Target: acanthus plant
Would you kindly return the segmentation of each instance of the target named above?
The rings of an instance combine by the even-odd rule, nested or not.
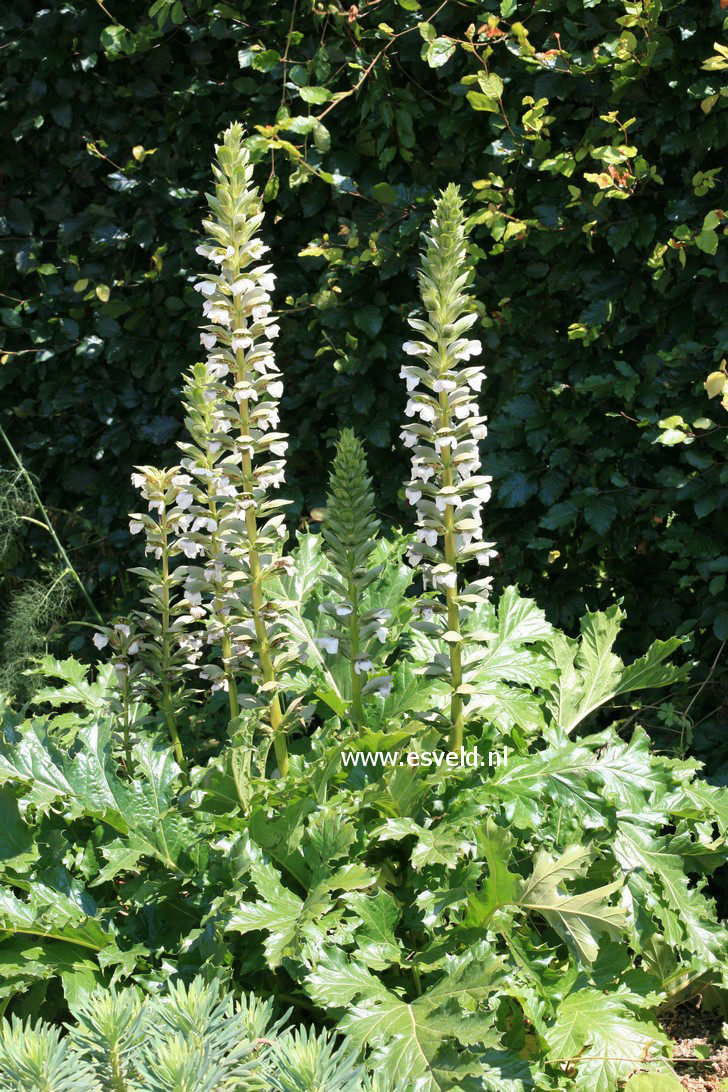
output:
[[[437,203],[420,274],[420,288],[427,319],[410,317],[409,323],[420,339],[406,342],[403,349],[417,361],[401,369],[409,394],[406,413],[420,420],[405,426],[402,436],[405,445],[412,450],[412,478],[406,490],[407,499],[417,507],[417,542],[409,548],[413,564],[426,560],[425,571],[432,586],[446,596],[445,625],[432,622],[428,628],[449,644],[450,710],[450,749],[458,752],[463,745],[463,674],[461,605],[486,600],[492,582],[489,578],[471,583],[463,592],[459,587],[463,563],[473,558],[485,566],[494,555],[492,543],[483,542],[481,508],[490,496],[490,477],[481,474],[478,442],[486,437],[486,418],[480,414],[477,398],[484,378],[484,368],[468,362],[481,354],[481,343],[467,336],[478,316],[465,288],[469,280],[462,199],[456,186],[449,185]]]
[[[651,754],[647,737],[628,713],[608,726],[610,702],[684,680],[687,670],[667,662],[682,641],[659,641],[629,666],[614,651],[623,615],[617,608],[585,616],[579,640],[554,631],[542,610],[512,587],[491,600],[481,509],[490,492],[477,447],[486,427],[476,398],[481,380],[461,196],[449,186],[437,203],[422,262],[422,304],[402,372],[410,398],[404,438],[413,455],[408,497],[417,510],[417,534],[382,528],[362,446],[349,430],[338,438],[321,532],[306,531],[284,555],[283,434],[278,431],[282,376],[272,355],[271,275],[258,234],[262,215],[240,126],[232,126],[219,148],[208,240],[200,249],[214,271],[196,282],[204,299],[206,361],[193,365],[183,389],[187,433],[177,467],[135,471],[150,511],[132,515],[131,530],[146,534],[145,609],[98,631],[96,642],[115,653],[91,683],[76,661],[43,661],[47,684],[28,711],[7,711],[0,748],[0,956],[5,972],[0,997],[13,1019],[0,1024],[0,1078],[10,1088],[276,1089],[280,1092],[528,1092],[617,1092],[643,1074],[670,1089],[669,1043],[655,1021],[660,1010],[701,992],[706,1007],[728,983],[726,932],[704,887],[727,858],[727,793],[701,780],[697,762]],[[509,764],[482,768],[447,763],[464,744],[511,753]],[[188,729],[193,718],[207,730],[204,749]],[[301,1017],[297,1031],[283,1030],[289,1006]],[[365,762],[375,750],[394,758],[392,764]]]
[[[203,223],[210,239],[196,250],[211,263],[212,270],[194,284],[203,297],[204,324],[200,339],[208,358],[190,371],[184,391],[188,440],[179,444],[183,454],[180,466],[166,473],[163,496],[150,468],[141,468],[136,476],[153,514],[132,516],[130,530],[146,532],[148,549],[163,563],[160,577],[147,576],[152,589],[160,588],[143,625],[159,648],[151,674],[162,699],[161,706],[180,764],[184,764],[178,738],[171,679],[181,660],[188,671],[198,670],[204,682],[227,691],[231,720],[237,720],[242,706],[259,709],[273,744],[279,773],[284,776],[289,765],[285,726],[295,710],[295,702],[284,712],[279,680],[284,667],[295,654],[273,598],[267,592],[268,582],[292,563],[280,554],[287,534],[282,510],[287,503],[271,494],[283,482],[287,436],[277,430],[283,384],[271,344],[280,331],[272,313],[270,294],[276,278],[262,259],[268,249],[256,235],[263,217],[240,124],[227,129],[213,168],[215,192],[207,197],[212,216]],[[250,692],[239,694],[240,673],[252,679]],[[219,648],[219,663],[203,655],[208,647]],[[185,561],[171,573],[168,561],[183,554]]]

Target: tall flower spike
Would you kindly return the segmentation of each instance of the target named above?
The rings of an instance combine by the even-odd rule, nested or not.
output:
[[[290,563],[279,555],[286,532],[282,510],[287,502],[268,495],[283,482],[287,436],[277,431],[283,386],[271,343],[279,331],[271,313],[270,293],[275,279],[268,265],[259,264],[267,248],[256,235],[263,217],[241,125],[231,125],[216,151],[214,194],[207,196],[212,216],[203,223],[210,239],[196,251],[211,262],[212,270],[194,285],[202,296],[205,321],[200,339],[208,354],[204,369],[195,369],[186,388],[189,428],[193,443],[181,445],[186,455],[181,464],[189,476],[190,549],[198,547],[203,563],[189,567],[186,594],[190,603],[209,604],[212,636],[221,638],[224,668],[207,669],[207,676],[227,687],[234,716],[239,705],[232,676],[237,662],[250,671],[266,708],[279,770],[284,776],[288,766],[285,720],[277,681],[288,657],[284,631],[274,605],[266,596],[265,582]]]
[[[474,557],[485,566],[493,555],[492,543],[482,542],[481,507],[490,497],[490,477],[481,475],[478,442],[486,436],[486,419],[480,413],[476,397],[484,378],[484,368],[467,363],[481,352],[481,342],[466,337],[477,318],[471,297],[464,290],[469,278],[463,205],[458,187],[452,184],[445,189],[436,204],[419,275],[421,295],[427,318],[409,318],[409,324],[420,338],[404,343],[404,352],[415,359],[400,369],[410,394],[405,413],[415,421],[403,427],[402,440],[412,451],[411,480],[406,489],[407,500],[417,508],[417,541],[410,549],[409,558],[412,564],[424,563],[425,579],[446,596],[447,629],[441,634],[449,647],[451,695],[450,750],[459,751],[463,737],[462,661],[460,623],[459,565]],[[488,595],[490,581],[486,579],[470,586],[468,598]]]
[[[184,757],[178,731],[178,713],[183,704],[185,659],[184,634],[190,620],[179,592],[186,568],[176,562],[182,553],[188,553],[180,536],[180,521],[184,521],[187,504],[185,487],[187,480],[178,467],[163,470],[141,465],[132,476],[132,481],[148,503],[148,513],[131,514],[130,531],[135,534],[143,531],[146,538],[145,552],[158,562],[158,568],[131,569],[145,581],[147,594],[143,602],[148,611],[134,611],[134,619],[143,635],[127,648],[127,659],[117,663],[117,674],[129,670],[133,688],[151,697],[162,713],[180,766],[184,767]]]
[[[374,515],[374,496],[368,474],[364,449],[352,430],[346,428],[340,436],[330,477],[326,519],[322,528],[325,552],[336,571],[336,576],[324,573],[321,577],[336,598],[322,603],[320,609],[332,619],[332,627],[327,635],[319,639],[320,647],[333,654],[340,651],[347,655],[350,665],[351,714],[354,724],[360,729],[364,721],[362,695],[386,688],[389,678],[372,676],[378,653],[388,635],[387,624],[389,612],[385,610],[363,610],[363,600],[367,589],[381,572],[381,566],[369,566],[380,522]]]

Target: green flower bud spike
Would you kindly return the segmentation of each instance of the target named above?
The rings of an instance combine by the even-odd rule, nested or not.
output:
[[[336,598],[322,604],[322,609],[332,620],[332,629],[318,643],[331,654],[342,651],[350,662],[351,719],[360,731],[364,723],[363,695],[378,689],[377,680],[368,678],[376,662],[377,648],[386,640],[388,612],[380,610],[364,610],[363,601],[366,590],[381,572],[381,566],[369,566],[380,522],[374,515],[374,499],[363,447],[351,429],[341,432],[330,477],[326,519],[322,528],[325,552],[336,572],[335,576],[322,573],[322,579]]]

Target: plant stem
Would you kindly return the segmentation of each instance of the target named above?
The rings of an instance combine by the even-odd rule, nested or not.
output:
[[[449,748],[451,752],[459,752],[463,743],[464,722],[462,697],[457,691],[462,684],[462,656],[459,640],[449,642],[449,649],[452,695],[450,708],[451,726],[449,738]],[[447,504],[444,515],[445,532],[444,539],[444,551],[446,563],[451,566],[456,575],[455,584],[446,588],[446,598],[448,621],[448,630],[453,634],[460,635],[460,626],[458,600],[456,547],[454,525],[455,519],[453,506]],[[454,485],[453,470],[451,460],[451,450],[448,445],[442,451],[442,485],[448,489]],[[441,391],[439,395],[440,411],[440,428],[450,427],[450,422],[447,393]],[[445,356],[441,349],[441,359]],[[447,365],[443,362],[443,370]]]
[[[258,646],[258,652],[264,683],[275,685],[275,673],[270,651],[268,635],[263,616],[264,607],[260,563],[257,547],[257,522],[254,507],[247,507],[245,513],[245,521],[248,540],[248,557],[251,581],[250,587],[253,618]],[[282,727],[283,717],[279,697],[274,689],[269,708],[269,716],[274,748],[280,776],[285,777],[288,772],[288,752],[285,731]],[[241,469],[244,491],[253,499],[255,481],[250,451],[244,446],[241,462]],[[242,437],[248,437],[250,426],[248,399],[244,398],[240,403],[240,428]],[[239,347],[235,352],[239,382],[246,381],[245,351]],[[235,329],[243,324],[242,307],[237,296],[234,305]]]
[[[257,526],[254,512],[249,508],[246,512],[246,525],[249,541],[249,559],[251,575],[251,592],[255,629],[259,647],[258,651],[264,680],[265,683],[275,683],[275,674],[269,650],[268,637],[262,614],[263,608],[263,600],[261,582],[260,565],[257,551],[254,547],[257,531]],[[275,753],[281,777],[287,776],[288,768],[288,752],[285,732],[281,729],[282,715],[278,693],[274,693],[270,705],[269,715]],[[243,466],[246,459],[250,464],[250,455],[243,455]]]
[[[220,622],[223,633],[221,644],[222,648],[223,666],[228,685],[228,696],[231,720],[235,720],[239,716],[240,710],[236,682],[231,666],[232,655],[230,637],[225,623],[225,619],[221,617]],[[208,506],[216,526],[218,518],[217,506],[208,488]],[[216,530],[211,533],[211,544],[213,556],[216,556],[218,537]],[[208,455],[207,462],[207,468],[213,470],[213,464]]]
[[[171,657],[169,627],[170,623],[169,567],[167,517],[165,512],[161,522],[162,548],[162,616],[161,620],[162,640],[162,708],[164,717],[172,742],[177,761],[181,768],[185,769],[185,760],[174,715],[170,681]]]
[[[228,684],[228,695],[231,719],[234,720],[239,716],[240,711],[236,683],[230,667],[230,663],[232,655],[231,644],[228,634],[224,633],[221,643],[222,647],[223,664]]]
[[[103,618],[95,606],[80,576],[72,564],[67,553],[57,535],[30,474],[29,474],[2,427],[0,425],[0,434],[25,481],[43,517],[43,524],[50,534],[57,549],[69,571],[75,580],[87,604],[99,623],[103,623]]]
[[[129,776],[133,778],[133,759],[131,745],[129,726],[129,679],[128,672],[125,671],[122,694],[123,710],[123,740],[126,770]]]
[[[352,606],[352,612],[349,619],[350,663],[352,697],[351,708],[351,718],[360,733],[363,724],[364,717],[361,693],[361,677],[355,669],[356,660],[359,652],[358,607],[358,596],[355,582],[351,576],[348,585],[348,596]]]

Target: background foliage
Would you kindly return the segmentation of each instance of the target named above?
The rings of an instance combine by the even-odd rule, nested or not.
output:
[[[567,0],[421,3],[411,0],[348,3],[167,0],[92,5],[21,0],[2,16],[2,370],[3,424],[41,485],[43,496],[100,604],[121,593],[131,542],[126,530],[132,464],[165,460],[183,426],[177,409],[181,374],[198,353],[198,303],[192,285],[211,138],[235,117],[245,119],[266,188],[268,242],[275,247],[287,416],[300,517],[322,502],[332,437],[349,424],[365,439],[385,515],[402,520],[403,453],[394,450],[405,399],[398,376],[405,316],[414,304],[417,242],[434,193],[454,178],[470,193],[476,274],[490,382],[482,398],[492,423],[482,454],[497,487],[488,531],[499,544],[501,582],[518,580],[547,607],[552,621],[571,628],[586,602],[593,609],[623,596],[631,624],[626,643],[643,650],[651,637],[697,629],[697,653],[707,665],[728,635],[727,557],[721,534],[728,498],[725,409],[703,388],[707,375],[719,369],[727,339],[724,150],[727,141],[724,16],[718,3]],[[32,576],[45,545],[41,531],[29,526],[7,555],[8,583]],[[701,742],[706,749],[725,727],[709,718]]]

